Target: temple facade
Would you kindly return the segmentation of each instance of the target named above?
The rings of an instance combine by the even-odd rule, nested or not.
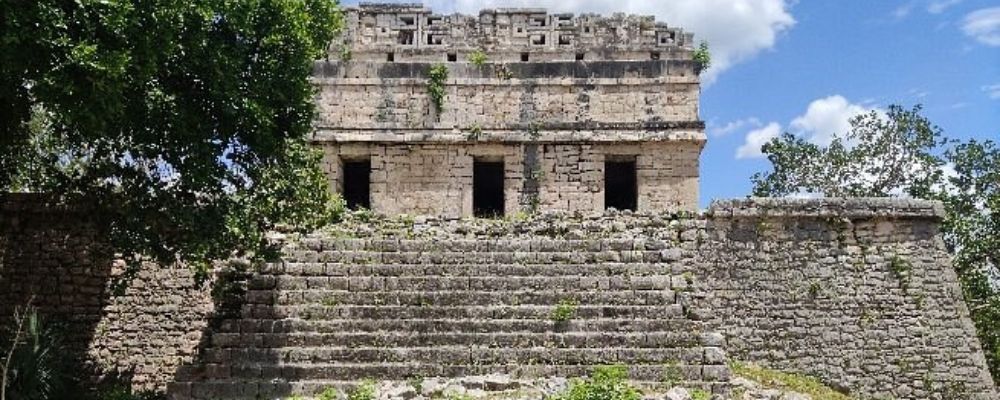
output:
[[[365,207],[382,214],[436,215],[450,217],[488,217],[543,210],[598,212],[611,208],[653,212],[689,211],[698,208],[698,160],[706,140],[703,121],[699,120],[699,66],[693,59],[693,35],[647,16],[550,14],[542,9],[488,9],[476,16],[436,14],[418,4],[363,4],[347,9],[343,34],[331,46],[326,60],[317,61],[314,72],[319,113],[313,143],[324,150],[323,167],[335,192],[342,194],[351,207]]]

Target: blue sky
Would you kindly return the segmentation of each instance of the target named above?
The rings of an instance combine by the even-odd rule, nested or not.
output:
[[[952,138],[1000,139],[1000,2],[983,0],[911,0],[889,1],[851,0],[826,1],[750,0],[430,0],[424,2],[438,12],[474,13],[481,8],[501,6],[540,6],[555,11],[608,13],[614,11],[656,15],[658,19],[694,32],[696,37],[710,41],[714,64],[702,88],[701,117],[708,125],[709,140],[702,157],[701,205],[706,206],[713,198],[745,197],[751,189],[750,176],[770,166],[759,154],[759,145],[780,132],[788,131],[822,144],[832,135],[845,129],[847,119],[860,112],[882,109],[890,104],[923,105],[926,115]]]

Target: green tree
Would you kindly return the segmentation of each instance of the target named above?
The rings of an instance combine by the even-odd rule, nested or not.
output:
[[[305,146],[314,116],[314,89],[309,81],[313,60],[326,56],[327,46],[342,22],[335,0],[257,0],[235,1],[187,0],[0,0],[0,137],[0,191],[23,190],[51,192],[58,201],[87,203],[103,214],[113,246],[133,262],[145,254],[161,262],[184,261],[205,272],[210,260],[250,253],[261,247],[263,230],[285,221],[309,227],[329,216],[329,195],[321,174],[316,172],[316,154]]]
[[[947,214],[941,226],[945,243],[954,256],[954,266],[958,274],[965,298],[986,354],[991,372],[995,379],[1000,378],[1000,293],[992,282],[996,282],[1000,265],[1000,148],[993,141],[959,143],[943,140],[941,130],[920,114],[919,106],[909,110],[892,105],[884,115],[874,112],[856,117],[851,122],[851,130],[835,137],[830,146],[822,147],[786,132],[761,148],[772,164],[772,170],[752,176],[754,195],[763,197],[784,196],[800,193],[812,193],[835,197],[869,197],[904,196],[942,201]]]

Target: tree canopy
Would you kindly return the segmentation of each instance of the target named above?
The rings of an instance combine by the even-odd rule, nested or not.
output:
[[[313,226],[329,215],[331,200],[314,153],[306,144],[314,116],[314,89],[309,80],[314,59],[325,57],[326,49],[342,22],[335,0],[251,0],[229,1],[199,0],[0,0],[0,154],[0,191],[40,191],[54,194],[62,201],[84,201],[101,211],[113,245],[125,258],[137,259],[137,255],[155,256],[161,262],[183,261],[205,271],[209,261],[257,249],[265,229],[281,222]]]
[[[1000,378],[1000,293],[997,289],[1000,265],[1000,148],[995,142],[970,140],[962,143],[943,139],[941,130],[924,117],[919,106],[909,110],[892,105],[885,114],[874,112],[856,117],[851,122],[852,130],[838,135],[828,147],[822,147],[785,132],[761,148],[772,164],[772,171],[753,175],[753,195],[767,197],[809,193],[835,197],[884,196],[904,196],[941,201],[945,205],[946,217],[942,225],[945,243],[954,256],[954,266],[959,276],[965,298],[985,351],[991,372],[995,379]]]

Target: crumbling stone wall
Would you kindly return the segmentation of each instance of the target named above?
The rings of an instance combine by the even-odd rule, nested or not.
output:
[[[392,378],[410,373],[471,374],[520,371],[528,375],[577,373],[601,361],[633,363],[638,378],[654,381],[663,363],[676,356],[687,378],[711,386],[728,378],[719,356],[812,375],[859,396],[910,399],[994,399],[997,395],[937,227],[942,214],[938,203],[884,199],[744,200],[715,203],[702,217],[688,217],[675,214],[623,213],[600,214],[546,213],[523,219],[471,220],[437,217],[353,219],[310,235],[284,237],[286,256],[251,279],[241,316],[208,327],[212,306],[206,291],[195,287],[185,269],[150,270],[121,297],[111,297],[105,284],[112,271],[94,226],[78,212],[46,210],[35,198],[23,202],[7,196],[0,218],[4,246],[0,280],[4,311],[34,293],[46,301],[45,311],[77,321],[86,352],[103,364],[134,371],[136,385],[161,387],[172,381],[178,398],[235,398],[308,392],[375,373]],[[551,312],[570,292],[579,296],[579,319],[565,331],[551,330]],[[442,346],[440,352],[380,346],[394,340],[419,346]],[[577,334],[592,329],[615,326],[612,336]],[[636,322],[622,325],[607,319],[634,317]],[[529,364],[526,359],[548,359],[551,363]],[[671,326],[685,326],[679,330],[650,333]],[[395,320],[406,315],[406,329]],[[473,366],[461,360],[483,359]]]
[[[192,361],[213,308],[208,286],[196,286],[191,271],[186,267],[147,268],[140,272],[121,295],[112,295],[114,279],[124,271],[124,266],[113,258],[113,251],[105,243],[98,216],[88,212],[85,207],[68,207],[49,206],[46,196],[27,194],[0,195],[0,323],[7,324],[15,308],[24,308],[30,301],[48,320],[61,325],[60,331],[73,356],[85,365],[80,374],[119,375],[129,380],[138,389],[162,389],[172,377],[173,370]]]

